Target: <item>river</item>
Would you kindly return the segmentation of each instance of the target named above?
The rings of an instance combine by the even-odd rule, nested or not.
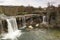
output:
[[[60,30],[56,29],[47,29],[41,28],[43,29],[36,29],[29,31],[22,31],[22,35],[17,39],[19,40],[60,40]]]
[[[60,30],[56,29],[34,29],[36,30],[27,31],[26,33],[26,31],[20,36],[21,37],[17,39],[22,40],[60,40]]]

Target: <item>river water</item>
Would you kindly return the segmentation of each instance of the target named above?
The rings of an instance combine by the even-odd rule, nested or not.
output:
[[[56,29],[33,29],[35,30],[27,31],[22,31],[22,35],[17,39],[19,40],[60,40],[60,30]]]
[[[34,29],[30,31],[26,31],[24,30],[22,31],[22,35],[16,39],[19,40],[60,40],[60,30],[56,29],[47,29],[41,28],[43,29]]]

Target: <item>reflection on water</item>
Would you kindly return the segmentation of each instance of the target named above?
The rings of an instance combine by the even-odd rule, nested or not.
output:
[[[24,33],[17,39],[20,40],[60,40],[60,30],[54,29],[35,29],[33,30],[29,31],[25,31],[21,32]]]

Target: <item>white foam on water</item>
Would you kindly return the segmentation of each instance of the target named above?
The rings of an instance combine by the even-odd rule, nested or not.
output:
[[[20,30],[16,30],[15,32],[4,34],[2,39],[13,39],[13,40],[20,36],[21,35],[20,31],[21,32]]]
[[[33,29],[33,27],[31,25],[27,27],[29,27],[29,28]]]
[[[40,25],[38,24],[35,25],[36,27]]]

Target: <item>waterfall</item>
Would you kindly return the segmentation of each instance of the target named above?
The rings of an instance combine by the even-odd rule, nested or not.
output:
[[[4,34],[2,39],[10,39],[14,40],[18,38],[16,37],[19,37],[21,34],[21,30],[18,30],[16,20],[17,19],[13,17],[9,18],[11,17],[4,19],[7,21],[8,27],[7,25],[8,29],[8,33]]]
[[[43,20],[42,23],[45,24],[46,24],[46,16],[43,16]]]
[[[26,26],[26,20],[24,15],[22,18],[22,27],[19,29],[24,29]]]
[[[47,16],[43,16],[43,24],[45,21],[45,17]]]
[[[22,19],[22,23],[24,28],[26,27],[26,22],[25,15]]]
[[[9,18],[11,19],[6,19],[6,20],[8,24],[8,33],[14,32],[14,31],[18,30],[16,20],[15,18]]]

